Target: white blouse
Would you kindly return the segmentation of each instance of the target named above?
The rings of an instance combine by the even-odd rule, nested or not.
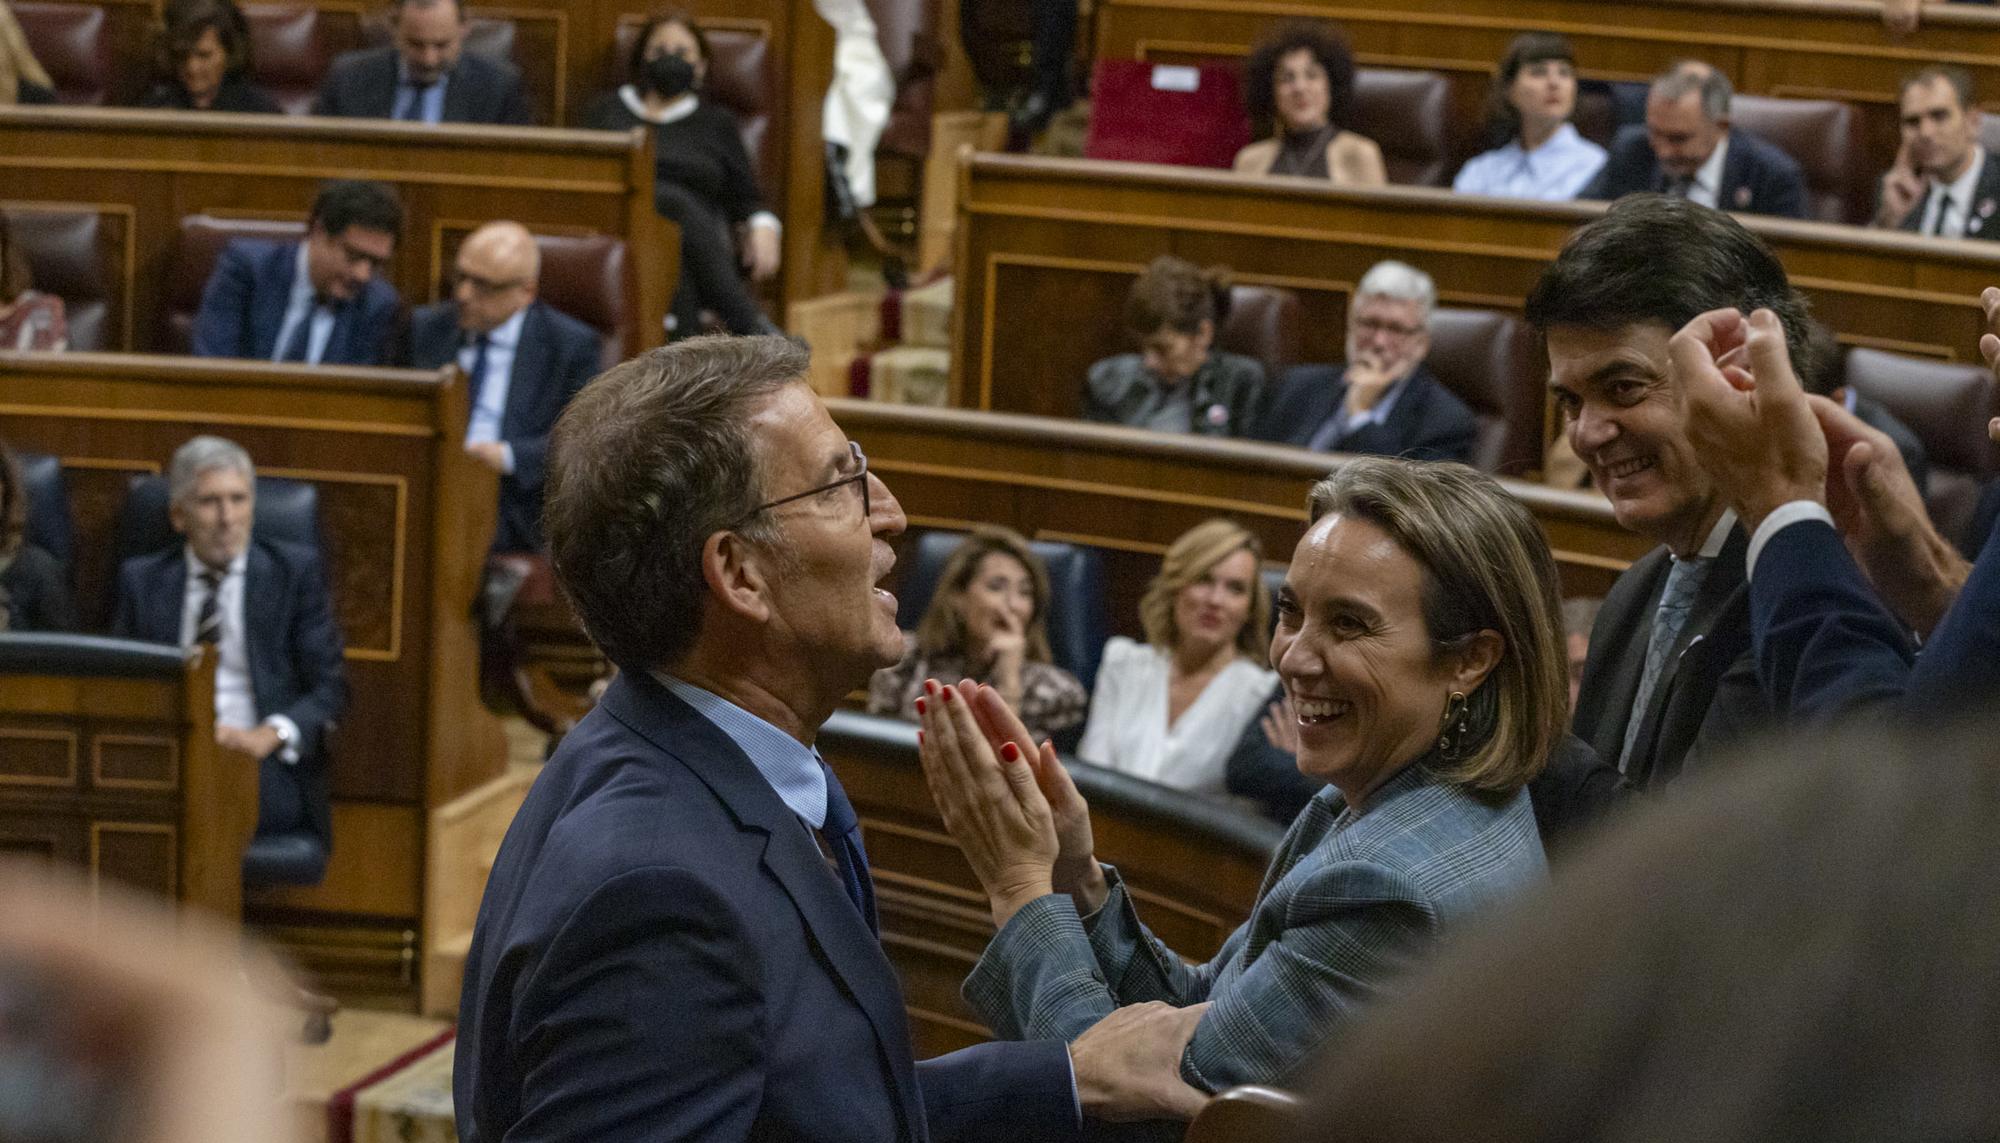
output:
[[[1097,677],[1087,726],[1077,752],[1082,760],[1176,788],[1204,794],[1224,793],[1226,762],[1250,721],[1261,711],[1277,680],[1276,673],[1239,657],[1224,667],[1171,727],[1168,722],[1171,659],[1164,650],[1120,636],[1108,640]]]

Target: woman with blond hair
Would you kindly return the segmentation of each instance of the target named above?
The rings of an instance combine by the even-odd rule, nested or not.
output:
[[[1214,519],[1196,526],[1172,543],[1139,606],[1146,643],[1115,636],[1107,643],[1078,756],[1085,761],[1195,793],[1223,793],[1225,762],[1247,723],[1257,715],[1277,676],[1267,667],[1271,602],[1259,572],[1263,550],[1256,536],[1232,520]]]

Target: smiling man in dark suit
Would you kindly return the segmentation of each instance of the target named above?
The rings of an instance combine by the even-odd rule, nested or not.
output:
[[[237,444],[218,437],[199,435],[176,451],[168,472],[171,522],[186,543],[129,559],[119,569],[114,635],[185,646],[211,642],[219,648],[215,688],[217,742],[260,766],[258,836],[309,828],[331,850],[330,804],[325,771],[325,731],[347,703],[343,650],[317,551],[299,545],[254,537],[255,472],[249,457]]]
[[[1733,91],[1727,78],[1705,62],[1683,61],[1653,81],[1648,93],[1645,124],[1623,128],[1614,139],[1604,167],[1579,198],[1607,200],[1638,192],[1660,192],[1721,210],[1799,218],[1807,217],[1806,187],[1802,167],[1781,149],[1746,131],[1732,129],[1729,116]]]
[[[402,209],[392,190],[380,183],[340,180],[326,184],[314,199],[303,241],[282,243],[246,238],[233,239],[224,247],[205,286],[193,326],[191,351],[195,356],[244,358],[310,364],[385,365],[399,302],[397,291],[384,277],[402,226]]]
[[[599,370],[601,343],[596,331],[537,299],[541,257],[533,236],[517,222],[492,222],[467,236],[456,255],[453,299],[418,309],[411,320],[411,365],[427,370],[455,362],[468,378],[470,417],[465,437],[465,451],[501,475],[498,520],[493,546],[496,551],[535,551],[541,547],[540,511],[545,457],[550,431],[569,400]]]
[[[393,45],[349,52],[338,57],[324,80],[312,109],[316,115],[395,119],[403,121],[527,125],[533,118],[518,72],[511,64],[465,51],[466,15],[458,0],[397,0],[391,14]]]
[[[1404,457],[1419,460],[1468,461],[1478,428],[1472,409],[1442,385],[1423,362],[1430,348],[1429,320],[1436,303],[1436,287],[1430,276],[1402,262],[1386,261],[1371,267],[1358,284],[1348,312],[1345,365],[1301,365],[1283,373],[1259,423],[1259,438],[1320,450]]]

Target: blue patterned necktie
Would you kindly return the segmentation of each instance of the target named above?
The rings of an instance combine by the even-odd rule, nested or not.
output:
[[[476,417],[486,373],[489,336],[481,333],[474,338],[475,353],[468,379],[469,401],[469,415]]]
[[[879,934],[877,914],[871,879],[857,816],[839,781],[824,761],[815,754],[826,780],[827,799],[826,814],[821,833],[835,860],[838,874],[849,897],[872,931]]]
[[[308,363],[309,340],[312,324],[320,308],[316,301],[310,303],[307,310],[290,335],[279,359],[282,362]]]
[[[1711,561],[1706,559],[1674,559],[1651,629],[1643,671],[1628,724],[1619,762],[1620,770],[1629,773],[1634,745],[1669,655],[1686,623],[1692,604]]]

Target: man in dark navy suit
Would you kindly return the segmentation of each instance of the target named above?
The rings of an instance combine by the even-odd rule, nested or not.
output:
[[[217,742],[260,765],[258,834],[289,833],[307,827],[331,849],[330,807],[325,770],[325,732],[347,703],[342,642],[316,550],[252,535],[256,475],[249,456],[232,441],[201,435],[184,444],[173,457],[168,474],[171,522],[186,543],[128,559],[119,570],[114,635],[185,646],[213,642],[219,651],[215,685]]]
[[[466,962],[454,1088],[459,1137],[467,1143],[536,1139],[897,1141],[1048,1138],[1074,1132],[1082,1112],[1140,1117],[1188,1098],[1177,1064],[1200,1014],[1148,1005],[1121,1010],[1074,1041],[994,1042],[914,1063],[901,988],[878,939],[874,888],[853,806],[813,746],[817,729],[848,694],[903,653],[893,596],[876,586],[895,561],[889,542],[906,526],[900,506],[805,382],[808,352],[788,338],[692,338],[612,368],[577,395],[551,438],[545,519],[555,573],[592,639],[621,670],[596,708],[562,739],[515,818],[490,873]]]
[[[1882,179],[1876,225],[1936,237],[2000,240],[2000,162],[1980,145],[1982,113],[1976,101],[1972,75],[1961,67],[1945,65],[1924,68],[1903,79],[1899,97],[1901,144],[1895,163]]]
[[[1478,428],[1473,410],[1440,383],[1423,363],[1430,347],[1429,320],[1436,303],[1436,288],[1430,276],[1399,261],[1386,261],[1373,266],[1361,279],[1348,312],[1345,365],[1299,365],[1283,374],[1259,424],[1260,438],[1319,450],[1407,457],[1411,459],[1468,461]]]
[[[2000,528],[1988,538],[1976,564],[1968,565],[1933,526],[1892,442],[1835,403],[1802,391],[1771,314],[1718,311],[1695,318],[1670,343],[1678,373],[1687,379],[1690,431],[1701,447],[1704,464],[1751,531],[1747,570],[1759,677],[1775,709],[1792,718],[1832,717],[1890,701],[1927,720],[1987,710],[2000,687]],[[2000,369],[2000,289],[1987,288],[1980,299],[1991,331],[1980,344],[1989,369]],[[1927,636],[1918,654],[1907,636],[1912,629]],[[2000,443],[2000,418],[1987,431]]]
[[[1807,218],[1806,186],[1802,169],[1796,161],[1775,146],[1746,131],[1732,129],[1728,118],[1733,91],[1727,78],[1705,63],[1687,60],[1654,80],[1647,95],[1645,124],[1623,128],[1614,139],[1603,169],[1579,198],[1609,200],[1634,192],[1660,192],[1722,210],[1797,218]]]
[[[470,418],[464,440],[466,451],[502,476],[494,551],[536,551],[542,546],[540,520],[544,465],[549,433],[571,397],[599,371],[602,344],[596,331],[537,299],[541,257],[532,234],[515,222],[493,222],[466,237],[456,256],[453,299],[417,309],[412,319],[410,365],[427,370],[455,362],[468,378]]]
[[[391,190],[380,183],[343,180],[327,183],[314,199],[303,241],[282,243],[240,237],[227,243],[207,281],[192,332],[192,351],[196,356],[244,358],[309,364],[386,365],[400,297],[384,277],[402,226],[402,208]]]
[[[394,45],[345,53],[334,61],[314,102],[315,115],[378,118],[427,123],[530,124],[533,116],[518,72],[511,64],[464,50],[467,16],[458,0],[397,0],[391,14]]]

